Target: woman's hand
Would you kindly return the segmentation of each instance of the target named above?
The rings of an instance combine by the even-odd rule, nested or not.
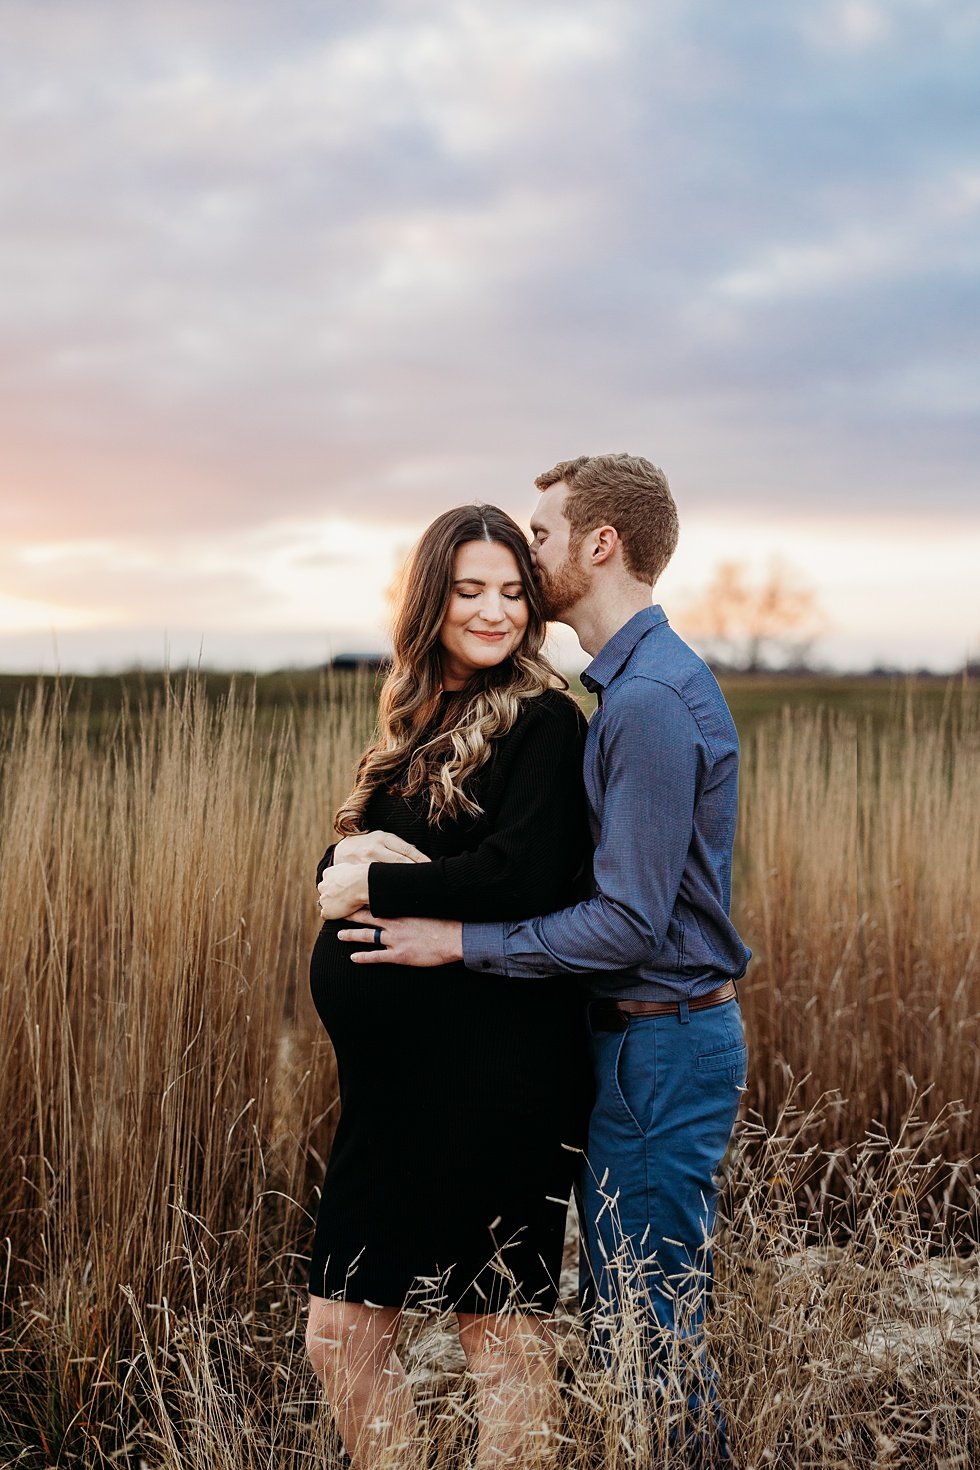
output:
[[[431,861],[424,853],[395,835],[384,831],[373,831],[344,838],[335,846],[332,866],[325,869],[318,887],[320,913],[324,919],[337,919],[346,917],[369,902],[368,875],[371,862],[420,863]]]
[[[368,879],[369,868],[367,862],[357,862],[351,861],[339,867],[335,866],[326,869],[318,885],[319,900],[318,904],[322,919],[340,919],[352,914],[360,907],[367,903],[369,898]]]
[[[348,836],[338,842],[334,851],[333,864],[368,864],[372,862],[413,863],[428,862],[429,858],[418,849],[395,835],[384,831],[373,831],[367,833]]]

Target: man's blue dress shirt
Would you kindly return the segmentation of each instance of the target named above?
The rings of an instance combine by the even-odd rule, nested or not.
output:
[[[724,697],[708,666],[674,633],[659,605],[638,612],[605,644],[581,678],[600,700],[587,732],[584,773],[594,840],[594,896],[572,907],[526,921],[463,924],[464,961],[469,969],[532,978],[564,971],[584,975],[590,995],[657,1000],[693,999],[744,972],[751,955],[730,921],[731,868],[738,802],[738,737]]]

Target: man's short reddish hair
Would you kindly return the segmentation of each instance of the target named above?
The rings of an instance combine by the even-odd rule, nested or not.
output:
[[[643,457],[619,453],[577,458],[561,462],[537,477],[535,484],[543,491],[562,481],[569,487],[562,511],[571,525],[570,546],[574,552],[588,532],[602,525],[613,525],[621,538],[626,569],[639,581],[654,585],[676,549],[679,527],[676,507],[664,472]]]

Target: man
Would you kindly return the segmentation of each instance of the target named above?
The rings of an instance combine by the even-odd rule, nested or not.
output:
[[[340,937],[384,946],[352,956],[356,963],[428,964],[464,959],[468,968],[524,978],[564,971],[586,977],[596,1092],[580,1206],[599,1303],[613,1317],[645,1312],[645,1348],[664,1382],[669,1368],[680,1377],[690,1412],[673,1437],[684,1440],[691,1464],[726,1462],[730,1457],[714,1381],[700,1346],[703,1311],[711,1277],[710,1246],[717,1193],[715,1175],[726,1150],[745,1081],[746,1053],[734,983],[751,957],[729,919],[732,852],[737,812],[738,741],[724,697],[705,663],[674,633],[650,593],[677,545],[677,510],[663,472],[642,458],[617,454],[564,460],[535,481],[542,494],[531,522],[534,561],[547,617],[570,625],[593,660],[581,677],[598,701],[585,748],[585,776],[594,841],[594,897],[563,911],[520,922],[485,924],[364,916],[369,929],[347,929]]]

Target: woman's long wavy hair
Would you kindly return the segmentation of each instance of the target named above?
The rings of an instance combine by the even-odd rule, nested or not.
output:
[[[567,682],[540,653],[546,629],[527,541],[516,521],[496,506],[474,504],[443,512],[426,530],[410,556],[398,588],[393,630],[393,666],[381,694],[376,738],[359,763],[352,791],[337,813],[334,823],[341,836],[361,832],[367,803],[379,787],[393,784],[403,796],[428,791],[430,821],[438,826],[442,818],[476,817],[483,811],[469,789],[474,776],[489,760],[492,742],[508,733],[518,717],[521,700],[537,696],[549,688],[568,688]],[[516,650],[498,665],[473,674],[458,698],[441,705],[442,675],[439,635],[452,598],[456,551],[473,540],[497,543],[511,550],[518,565],[529,615],[524,637]]]

